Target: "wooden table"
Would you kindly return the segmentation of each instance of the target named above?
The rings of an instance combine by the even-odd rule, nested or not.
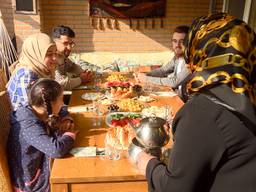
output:
[[[131,164],[127,158],[122,158],[119,160],[113,160],[103,159],[99,157],[77,157],[69,156],[62,159],[55,159],[52,167],[50,180],[52,192],[98,192],[110,192],[114,191],[127,192],[147,192],[147,183],[144,176],[140,175],[134,165]],[[100,147],[104,147],[104,140],[107,129],[105,122],[105,116],[97,116],[94,114],[86,112],[88,113],[71,114],[79,131],[75,144],[75,147],[95,146]],[[153,105],[168,105],[172,106],[173,112],[176,113],[179,108],[184,104],[179,97],[175,96],[176,97],[157,97],[157,100],[151,103]],[[89,101],[85,101],[81,99],[81,95],[86,91],[82,90],[77,90],[72,93],[70,102],[70,106],[75,106],[90,103]],[[100,121],[100,125],[96,126],[92,126],[95,119]]]

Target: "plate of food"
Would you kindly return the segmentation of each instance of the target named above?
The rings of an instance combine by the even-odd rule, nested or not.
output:
[[[102,98],[104,99],[100,99],[98,102],[99,104],[108,106],[113,104],[113,101],[107,98]]]
[[[105,146],[111,146],[118,150],[127,150],[129,145],[134,137],[135,137],[135,134],[132,128],[129,126],[122,127],[118,126],[119,127],[113,127],[109,128],[106,134],[105,141]]]
[[[149,96],[145,96],[141,95],[138,99],[138,101],[144,102],[148,103],[156,100],[155,98]]]
[[[86,93],[82,95],[81,96],[82,99],[87,100],[97,100],[105,96],[104,95],[104,94],[96,92],[89,92],[91,93]]]
[[[159,91],[160,92],[154,92],[150,93],[151,95],[156,96],[168,97],[172,97],[177,96],[177,93],[176,93],[172,91],[170,92],[171,91],[167,92],[163,92]]]
[[[118,100],[128,98],[132,98],[138,96],[140,96],[142,91],[142,87],[139,85],[133,85],[132,83],[125,81],[121,82],[117,81],[112,81],[114,82],[107,82],[106,85],[107,90],[106,93],[106,97],[113,100]]]
[[[126,126],[129,122],[130,121],[135,125],[139,123],[142,117],[143,116],[139,113],[127,112],[112,112],[114,113],[109,113],[106,117],[106,124],[110,127],[115,127],[119,126],[122,127]]]
[[[106,97],[113,100],[118,100],[124,98],[129,98],[133,96],[133,92],[132,85],[128,82],[124,82],[114,81],[112,82],[107,82],[106,85],[107,90],[106,93]]]
[[[141,112],[141,111],[144,107],[145,106],[141,104],[138,100],[129,98],[127,99],[122,99],[115,104],[120,108],[118,110],[121,112]]]
[[[154,116],[159,117],[165,119],[166,119],[169,114],[167,113],[171,113],[170,109],[171,110],[169,106],[149,106],[151,107],[146,107],[141,111],[141,115],[144,117],[149,117]]]
[[[119,73],[114,73],[110,74],[107,78],[108,83],[109,82],[118,81],[120,82],[128,80],[127,79],[125,76]]]

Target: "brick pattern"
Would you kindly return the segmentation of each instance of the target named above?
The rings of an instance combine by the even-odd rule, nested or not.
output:
[[[14,36],[14,21],[13,16],[12,1],[8,0],[0,0],[0,9],[2,14],[2,18],[9,34],[10,38],[13,38]]]
[[[15,12],[14,17],[14,25],[16,37],[17,46],[18,48],[18,52],[20,52],[22,43],[26,37],[32,34],[37,33],[41,31],[40,17],[39,13],[38,15],[34,15],[16,14]]]
[[[42,3],[42,19],[44,24],[41,29],[47,33],[51,33],[52,28],[57,25],[63,24],[72,27],[75,31],[77,35],[76,40],[77,44],[75,51],[79,52],[90,51],[103,51],[126,52],[137,52],[158,51],[169,50],[170,39],[173,28],[178,25],[185,24],[189,25],[195,17],[208,13],[209,5],[209,0],[167,0],[167,9],[166,18],[163,19],[164,24],[164,28],[160,28],[160,19],[155,19],[155,29],[152,28],[152,19],[147,19],[147,28],[145,28],[145,19],[139,19],[139,30],[135,27],[131,29],[129,25],[129,20],[119,20],[120,30],[112,29],[108,29],[106,22],[106,18],[102,20],[105,27],[105,30],[94,29],[91,24],[91,20],[89,16],[89,0],[83,0],[61,1],[59,0],[44,0]],[[137,20],[132,20],[133,26],[137,26]]]
[[[195,17],[207,14],[209,11],[209,0],[167,0],[167,7],[166,16],[163,20],[164,28],[161,28],[160,23],[160,19],[155,19],[155,27],[152,29],[152,19],[147,19],[147,28],[145,28],[145,19],[139,19],[139,27],[136,28],[138,20],[132,20],[133,27],[131,29],[129,20],[118,20],[120,30],[108,28],[105,19],[102,20],[105,30],[95,29],[92,26],[92,21],[89,15],[89,0],[74,0],[70,1],[66,0],[38,0],[38,5],[39,11],[37,15],[27,15],[15,14],[14,17],[15,33],[17,38],[18,48],[20,48],[22,41],[30,34],[42,31],[51,34],[52,28],[55,26],[63,24],[72,27],[76,33],[76,42],[77,46],[74,48],[74,52],[106,51],[119,52],[140,52],[163,51],[169,50],[172,30],[178,25],[185,24],[189,25]],[[216,0],[216,9],[221,11],[222,5],[222,0]],[[5,0],[9,2],[10,0]]]

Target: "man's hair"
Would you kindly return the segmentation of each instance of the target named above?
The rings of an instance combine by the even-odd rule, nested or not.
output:
[[[183,33],[187,34],[189,30],[189,26],[183,25],[181,26],[177,26],[174,30],[174,32],[179,33]]]
[[[70,27],[61,25],[62,26],[58,26],[53,29],[52,37],[53,39],[60,38],[61,35],[71,37],[69,38],[73,38],[75,37],[75,33]]]

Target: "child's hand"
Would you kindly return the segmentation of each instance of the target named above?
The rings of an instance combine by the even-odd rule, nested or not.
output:
[[[75,126],[73,120],[70,118],[62,118],[60,121],[59,125],[59,129],[61,133],[68,132],[76,133],[77,131],[75,130]]]

